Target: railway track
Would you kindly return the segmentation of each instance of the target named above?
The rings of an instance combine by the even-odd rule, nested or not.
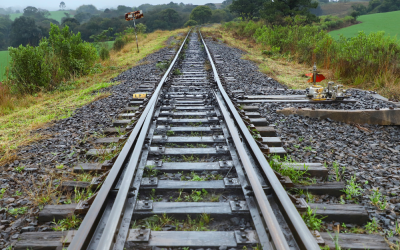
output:
[[[320,238],[310,232],[299,213],[305,212],[308,206],[317,209],[314,205],[287,193],[285,189],[296,188],[318,193],[340,193],[344,183],[328,186],[310,186],[306,188],[292,185],[291,180],[273,170],[266,159],[273,155],[287,155],[269,122],[257,112],[259,106],[242,106],[266,101],[236,99],[238,92],[225,90],[227,76],[220,77],[216,65],[221,58],[217,55],[212,56],[200,32],[193,31],[188,34],[175,54],[169,54],[173,58],[160,81],[150,80],[144,82],[135,94],[138,98],[134,99],[114,123],[115,127],[127,127],[109,129],[105,132],[113,137],[97,139],[96,143],[111,144],[123,141],[124,145],[118,155],[102,164],[80,164],[76,170],[103,173],[84,187],[100,187],[94,196],[80,202],[62,207],[44,209],[39,216],[53,219],[61,215],[65,217],[72,213],[85,216],[79,229],[65,232],[34,234],[26,233],[15,249],[37,246],[51,245],[49,238],[56,238],[54,246],[72,249],[272,249],[319,249]],[[354,206],[348,209],[326,205],[321,214],[335,221],[355,219],[365,223],[369,215]],[[317,164],[299,164],[298,171],[308,171],[313,176],[325,178],[328,170]],[[94,156],[102,150],[94,149],[86,154]],[[124,136],[116,137],[122,130],[128,133]],[[162,66],[168,65],[168,61],[159,61]],[[284,103],[294,101],[283,99]],[[140,92],[148,92],[146,97]],[[75,189],[78,183],[72,183]],[[241,103],[240,110],[236,104]],[[251,132],[257,130],[259,135]]]
[[[224,90],[219,78],[213,61],[202,38],[195,32],[191,32],[187,37],[147,104],[136,124],[126,144],[70,245],[68,249],[137,249],[149,247],[202,247],[217,248],[222,246],[231,247],[257,247],[261,249],[320,249],[275,175],[269,167],[262,153]],[[122,174],[112,173],[116,165],[121,165]],[[169,231],[156,231],[151,229],[157,226]],[[212,72],[206,70],[207,65],[212,67]]]

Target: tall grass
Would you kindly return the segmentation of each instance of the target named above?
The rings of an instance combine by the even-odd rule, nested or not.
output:
[[[296,60],[300,63],[305,63],[312,65],[315,61],[320,68],[330,69],[335,77],[340,79],[343,82],[352,85],[358,85],[380,89],[384,89],[390,98],[400,98],[400,88],[399,84],[400,74],[400,46],[395,38],[385,36],[383,32],[372,33],[367,35],[363,32],[359,32],[358,35],[349,39],[343,36],[338,40],[333,39],[327,32],[319,27],[310,25],[268,26],[260,22],[250,22],[229,22],[224,25],[224,29],[234,32],[234,34],[240,37],[246,36],[263,45],[266,49]]]

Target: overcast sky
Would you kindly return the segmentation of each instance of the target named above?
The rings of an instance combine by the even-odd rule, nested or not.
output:
[[[64,0],[67,9],[75,9],[81,5],[86,4],[92,4],[99,9],[110,8],[115,8],[119,5],[134,6],[138,6],[145,3],[149,3],[154,5],[158,4],[162,4],[171,2],[171,0],[141,0],[137,1],[127,0],[95,0],[97,1],[89,0]],[[0,8],[6,8],[11,7],[16,8],[21,10],[27,6],[32,6],[49,10],[59,10],[59,3],[63,0],[29,0],[14,0],[10,1],[6,0],[0,0]],[[190,3],[198,5],[209,3],[218,3],[224,0],[181,0],[172,2],[178,3],[182,2],[186,4]]]

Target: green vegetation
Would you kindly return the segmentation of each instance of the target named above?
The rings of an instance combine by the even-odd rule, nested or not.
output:
[[[53,19],[61,23],[62,19],[62,18],[67,17],[65,13],[67,13],[71,16],[74,16],[68,12],[70,11],[49,11],[50,16],[47,16],[48,18]],[[23,15],[23,13],[14,13],[9,15],[11,20],[13,21],[17,18]]]
[[[2,188],[1,190],[0,188],[0,199],[2,199],[3,198],[5,193],[7,190],[6,188]]]
[[[332,163],[332,168],[334,169],[335,173],[336,180],[337,182],[341,181],[344,175],[346,167],[344,165],[340,170],[339,165],[336,161]]]
[[[66,231],[71,229],[75,229],[79,227],[82,221],[83,220],[79,217],[75,215],[72,215],[68,217],[57,222],[53,221],[53,224],[55,224],[55,228],[54,226],[53,229],[55,231]]]
[[[9,57],[9,52],[7,51],[0,51],[0,83],[5,77],[4,75],[6,71],[6,67],[8,66],[10,58]]]
[[[203,201],[203,200],[208,194],[208,192],[204,189],[200,190],[202,191],[192,190],[192,193],[187,195],[183,197],[182,196],[182,190],[179,191],[179,195],[175,202],[182,202],[183,200],[186,202],[196,202]]]
[[[162,72],[163,72],[167,70],[170,64],[170,62],[168,61],[163,61],[158,63],[157,62],[156,67]]]
[[[378,231],[379,225],[377,219],[374,217],[371,222],[368,222],[365,227],[366,231],[370,234],[372,233],[376,233]]]
[[[284,176],[288,176],[294,184],[309,184],[310,182],[314,182],[314,180],[310,179],[307,175],[307,166],[304,165],[305,171],[299,171],[298,169],[290,165],[296,162],[290,158],[286,158],[282,159],[277,155],[275,155],[270,158],[269,163],[272,169],[276,171]]]
[[[21,173],[25,168],[25,166],[19,166],[15,168],[15,171],[19,173]]]
[[[373,88],[381,91],[382,94],[390,98],[400,98],[400,85],[397,83],[400,78],[400,46],[395,38],[388,37],[382,32],[366,34],[365,32],[361,32],[356,36],[349,39],[343,36],[338,40],[333,39],[327,32],[315,26],[295,24],[286,26],[268,26],[260,22],[248,21],[250,22],[233,22],[225,23],[222,29],[231,32],[233,36],[237,36],[252,37],[251,41],[260,44],[261,48],[272,50],[279,51],[279,56],[284,58],[288,61],[295,61],[301,63],[306,63],[311,66],[315,60],[320,68],[330,70],[336,78],[340,78],[342,82],[358,86]]]
[[[356,179],[355,176],[352,176],[350,180],[347,181],[346,189],[342,190],[346,195],[346,199],[349,200],[353,200],[357,198],[361,195],[364,190],[364,189],[361,188],[360,184],[356,183]]]
[[[144,172],[144,177],[156,177],[158,172],[160,171],[156,169],[155,170],[156,166],[154,165],[148,165],[146,166],[145,167]]]
[[[320,230],[322,225],[322,219],[324,218],[318,218],[316,213],[316,209],[314,210],[313,210],[309,207],[307,207],[307,211],[301,216],[304,221],[309,229],[314,230]]]
[[[377,190],[373,190],[373,192],[370,196],[371,204],[375,205],[376,206],[381,210],[383,210],[387,207],[388,203],[387,204],[386,196],[381,197],[382,195],[379,191],[379,189],[375,189]]]
[[[168,226],[174,226],[175,231],[210,231],[209,226],[210,223],[213,219],[207,214],[204,213],[196,217],[198,218],[193,219],[188,215],[186,220],[177,220],[167,216],[166,214],[160,215],[162,216],[155,215],[138,221],[134,221],[132,227],[133,229],[137,228],[141,228],[141,226],[145,226],[153,231],[161,231],[163,227]]]
[[[18,208],[14,208],[8,209],[8,213],[13,216],[21,215],[25,214],[28,210],[28,207],[20,207]]]
[[[9,77],[5,82],[12,90],[22,93],[32,93],[56,87],[63,80],[68,80],[74,75],[84,75],[89,73],[92,66],[97,58],[97,54],[95,48],[91,45],[82,41],[79,35],[75,35],[70,32],[68,26],[60,30],[58,26],[52,24],[49,39],[43,38],[39,46],[35,47],[28,45],[25,47],[21,46],[17,48],[9,48],[10,56],[10,72]]]
[[[342,35],[347,38],[357,37],[360,31],[362,31],[368,35],[372,33],[381,32],[379,31],[384,31],[386,36],[396,37],[400,37],[400,30],[398,29],[398,25],[400,22],[400,11],[395,11],[391,12],[372,14],[360,16],[357,20],[362,23],[355,25],[338,30],[333,31],[329,33],[332,37],[336,39],[340,39],[341,34]]]

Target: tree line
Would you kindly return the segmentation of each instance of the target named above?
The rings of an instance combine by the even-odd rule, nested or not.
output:
[[[12,21],[9,15],[0,13],[0,50],[6,50],[9,46],[16,47],[20,45],[26,45],[37,46],[42,38],[47,38],[52,24],[57,25],[61,28],[68,26],[71,31],[76,34],[80,33],[83,40],[89,42],[94,42],[96,36],[107,30],[107,38],[111,40],[118,36],[122,32],[128,28],[133,26],[133,22],[127,22],[124,18],[125,13],[135,10],[143,10],[145,17],[137,21],[137,24],[143,24],[147,32],[152,32],[158,29],[165,30],[170,30],[180,28],[186,26],[207,23],[216,23],[232,20],[236,15],[231,13],[228,7],[231,0],[225,0],[220,10],[214,4],[210,3],[203,6],[188,4],[171,2],[167,4],[156,5],[144,4],[136,7],[132,7],[121,5],[114,9],[99,10],[93,5],[82,5],[73,11],[67,12],[60,22],[50,18],[50,12],[46,10],[41,9],[31,6],[26,7],[23,11],[23,15]],[[65,2],[60,2],[60,8],[65,8]]]

